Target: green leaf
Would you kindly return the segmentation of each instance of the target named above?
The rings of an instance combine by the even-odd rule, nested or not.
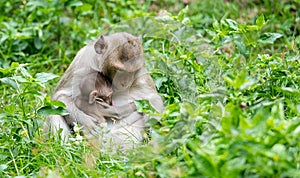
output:
[[[182,22],[184,20],[185,16],[185,15],[188,11],[188,6],[185,7],[185,8],[181,10],[178,14],[178,20]]]
[[[8,166],[5,164],[1,164],[0,167],[0,172],[3,172]]]
[[[192,104],[185,102],[181,104],[180,113],[184,115],[194,115],[195,111],[195,107],[193,106],[192,105]]]
[[[43,72],[41,73],[37,73],[35,76],[35,80],[41,83],[45,83],[48,82],[48,81],[58,77],[57,75],[51,73],[47,73]]]
[[[228,103],[225,107],[225,111],[226,115],[222,118],[221,124],[223,132],[227,134],[231,133],[232,129],[238,129],[238,128],[240,124],[240,119],[243,119],[244,116],[240,107],[232,103]]]
[[[71,2],[68,6],[70,7],[74,7],[81,6],[84,4],[80,1],[75,1]]]
[[[135,104],[138,112],[148,113],[147,114],[155,112],[155,108],[154,110],[149,101],[150,100],[137,100],[136,99]]]
[[[277,33],[266,33],[262,34],[259,38],[258,42],[265,44],[272,44],[278,39],[282,37],[284,35]]]
[[[81,9],[83,12],[90,11],[92,9],[92,5],[88,4],[89,3],[84,3],[81,8]]]
[[[284,92],[294,94],[299,94],[300,93],[299,89],[288,87],[281,87],[281,90]]]
[[[53,106],[65,108],[66,106],[63,102],[56,100],[54,100],[49,103],[52,107]]]
[[[45,2],[37,0],[32,0],[28,2],[27,1],[26,6],[40,7],[38,6],[42,7],[46,7],[47,5]]]
[[[8,40],[9,35],[2,33],[1,34],[0,43],[3,43],[7,38]]]
[[[268,120],[269,116],[269,112],[264,109],[259,109],[261,110],[258,110],[256,114],[253,116],[252,120],[253,132],[257,134],[258,135],[259,135],[265,131],[266,127],[266,121]]]
[[[64,116],[69,114],[68,111],[61,107],[55,108],[51,106],[45,106],[41,108],[37,111],[37,115],[38,114],[45,117],[45,116],[52,115],[59,115]]]
[[[16,68],[20,66],[21,65],[17,62],[12,62],[11,64],[11,68]]]
[[[280,102],[278,103],[277,104],[273,106],[271,110],[274,117],[274,118],[282,120],[284,120],[284,112],[285,114],[284,109],[284,105]]]
[[[162,85],[162,83],[169,81],[168,80],[168,78],[166,77],[157,77],[154,81],[157,88],[158,88],[159,90]]]
[[[6,106],[5,105],[4,109],[6,113],[10,114],[14,114],[15,112],[16,105],[14,104],[10,104]]]
[[[88,4],[89,3],[85,3],[80,6],[77,6],[76,9],[81,11],[82,12],[86,12],[91,10],[92,9],[92,5]]]
[[[256,20],[256,25],[258,25],[261,29],[266,23],[264,16],[265,15],[260,15]]]
[[[4,74],[5,75],[9,74],[12,70],[11,68],[1,68],[0,66],[0,72]]]
[[[223,76],[224,80],[230,85],[234,87],[236,89],[244,90],[249,88],[255,84],[256,84],[256,80],[252,79],[254,78],[249,77],[246,70],[243,70],[235,76],[234,77],[227,75]]]
[[[239,27],[238,28],[239,24],[237,22],[231,19],[227,19],[225,20],[229,27],[234,30],[237,31],[238,31]]]
[[[26,78],[32,78],[32,77],[29,73],[24,67],[21,67],[19,68],[22,75]]]
[[[41,49],[43,45],[41,39],[37,37],[35,37],[34,40],[34,45],[36,49]]]
[[[13,81],[11,77],[4,77],[6,78],[1,78],[0,81],[8,85],[17,90],[18,89],[18,85],[15,81],[14,79]]]

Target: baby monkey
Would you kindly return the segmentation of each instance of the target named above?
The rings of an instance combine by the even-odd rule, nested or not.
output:
[[[110,113],[105,112],[103,109],[111,105],[112,105],[112,95],[113,91],[112,88],[112,84],[107,77],[105,77],[102,73],[98,72],[94,72],[89,74],[82,78],[82,79],[79,86],[81,94],[76,98],[75,103],[77,107],[85,113],[97,119],[99,124],[107,122],[105,118],[109,118],[113,119],[114,115]]]

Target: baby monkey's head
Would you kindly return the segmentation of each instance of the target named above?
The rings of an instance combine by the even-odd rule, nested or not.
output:
[[[112,95],[113,91],[112,89],[112,85],[108,78],[103,75],[102,73],[98,72],[94,73],[92,73],[83,78],[80,86],[81,96],[82,97],[88,99],[88,103],[91,104],[95,103],[96,102],[104,102],[110,105],[112,105]]]

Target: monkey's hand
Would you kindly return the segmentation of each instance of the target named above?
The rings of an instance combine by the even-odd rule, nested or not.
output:
[[[76,106],[76,105],[70,97],[66,96],[61,96],[58,100],[66,104],[66,109],[67,109],[69,113],[69,117],[65,120],[68,124],[77,123],[85,129],[90,131],[92,134],[96,135],[98,134],[100,130],[96,123],[100,122],[95,118],[91,116],[86,114]]]
[[[96,97],[96,103],[100,105],[104,108],[109,108],[111,105],[108,104],[102,100],[98,100]]]
[[[119,113],[116,109],[116,108],[110,105],[103,101],[97,100],[96,101],[95,105],[96,104],[100,106],[98,107],[97,108],[97,113],[102,116],[107,118],[111,118],[115,120],[120,120],[121,118]]]
[[[99,104],[104,107],[103,108],[101,111],[101,112],[105,117],[109,117],[114,119],[117,120],[121,120],[136,111],[136,106],[134,102],[127,103],[127,104],[111,106],[106,103],[100,102],[102,103],[97,103]]]
[[[99,123],[98,119],[86,114],[82,111],[76,107],[73,107],[70,113],[70,116],[74,121],[82,126],[87,129],[91,131],[92,133],[97,134],[99,129],[97,125]]]

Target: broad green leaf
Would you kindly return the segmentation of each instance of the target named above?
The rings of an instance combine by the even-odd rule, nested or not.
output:
[[[195,106],[194,108],[190,103],[185,102],[181,104],[181,106],[180,110],[181,114],[186,115],[192,115],[192,117],[195,113],[195,109],[194,111]]]
[[[54,100],[50,102],[50,105],[53,106],[65,108],[66,106],[63,102],[56,100]]]
[[[0,172],[3,172],[8,166],[5,164],[1,164],[0,167]]]
[[[283,103],[280,102],[273,106],[271,111],[273,115],[275,118],[276,119],[284,120],[284,108]]]
[[[24,83],[29,82],[27,79],[21,76],[14,76],[12,77],[11,78],[11,79],[16,81],[20,83]]]
[[[134,101],[138,112],[141,112],[149,114],[154,113],[155,113],[155,108],[154,110],[149,101],[150,100],[137,100],[135,101]]]
[[[37,0],[31,0],[27,2],[26,5],[27,6],[39,7],[40,5],[42,7],[46,7],[47,3],[46,5],[46,2]]]
[[[25,78],[29,78],[29,79],[33,77],[29,74],[29,72],[23,67],[21,67],[19,68],[21,73]]]
[[[243,90],[247,89],[256,84],[256,81],[255,80],[251,78],[247,78],[244,83],[240,86],[240,89]]]
[[[227,19],[225,20],[230,28],[236,31],[240,30],[239,29],[239,24],[235,21],[231,19]]]
[[[264,122],[268,119],[269,115],[269,114],[265,109],[261,109],[257,111],[257,113],[253,116],[252,121],[253,126],[258,127],[260,127],[263,132],[266,122]]]
[[[35,76],[35,80],[41,83],[45,83],[48,82],[48,81],[58,77],[57,75],[51,73],[47,73],[43,72],[41,73],[37,73]]]
[[[202,151],[198,144],[192,141],[188,141],[187,143],[187,147],[194,152],[190,153],[193,155],[191,157],[193,161],[193,163],[198,172],[205,175],[209,177],[218,177],[218,173],[217,169],[215,165],[215,159],[210,155]]]
[[[18,39],[23,40],[31,39],[33,37],[33,33],[30,31],[27,30],[22,32],[16,33],[14,37]]]
[[[80,1],[73,1],[67,6],[72,7],[82,6],[84,4]]]
[[[88,4],[89,3],[85,3],[81,6],[81,10],[84,12],[89,11],[92,9],[92,5]]]
[[[12,70],[11,68],[1,68],[0,66],[0,73],[3,73],[5,75],[9,74]]]
[[[168,80],[168,78],[166,77],[157,77],[154,81],[157,88],[160,89],[162,85],[163,82],[167,82]]]
[[[45,116],[52,115],[60,115],[64,116],[69,114],[68,111],[61,107],[56,108],[49,106],[45,106],[43,107],[39,109],[38,108],[37,114],[38,114],[45,117]]]
[[[12,62],[11,64],[11,68],[16,68],[20,66],[21,65],[17,62]]]
[[[6,106],[5,105],[4,109],[6,113],[10,114],[14,114],[16,107],[16,105],[14,104],[10,104]]]
[[[188,6],[187,6],[179,12],[177,18],[178,16],[178,20],[182,22],[184,20],[185,16],[186,13],[187,15],[188,10]]]
[[[256,25],[258,25],[261,29],[266,23],[264,16],[265,15],[260,15],[256,20]]]
[[[246,163],[246,158],[244,157],[239,157],[231,159],[226,162],[225,163],[221,168],[224,177],[237,177],[241,174],[242,170],[246,168],[247,167],[245,163]]]
[[[221,123],[223,132],[227,134],[231,133],[231,130],[234,129],[238,129],[240,120],[243,116],[241,108],[232,103],[228,103],[225,107],[225,115],[222,119]]]
[[[288,87],[281,87],[281,90],[285,92],[295,94],[299,94],[300,93],[299,89]]]
[[[36,49],[41,49],[43,45],[41,39],[37,37],[35,37],[34,40],[34,45]]]
[[[14,80],[10,77],[4,77],[6,78],[1,78],[0,80],[1,82],[6,84],[12,87],[16,90],[18,89],[18,84],[14,81],[16,80]]]
[[[272,44],[278,39],[282,37],[284,35],[277,33],[266,33],[262,34],[259,38],[258,42],[265,44]]]
[[[9,35],[2,33],[1,34],[0,43],[2,43],[9,38]]]

